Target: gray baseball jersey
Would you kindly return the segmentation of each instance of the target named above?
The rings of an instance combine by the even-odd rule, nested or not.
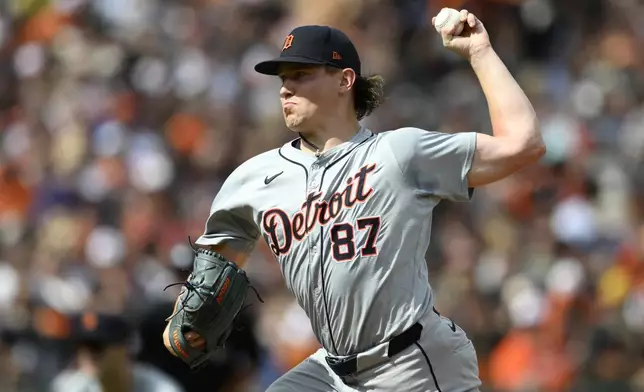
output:
[[[467,201],[470,197],[466,176],[471,166],[476,144],[476,133],[445,134],[408,127],[376,134],[363,127],[352,139],[326,151],[317,157],[299,150],[294,141],[250,159],[238,167],[227,179],[214,199],[204,233],[196,242],[201,245],[214,245],[226,242],[237,250],[250,251],[260,237],[264,238],[279,263],[287,287],[307,314],[316,337],[330,354],[341,356],[363,351],[385,341],[409,328],[431,309],[433,303],[424,256],[429,245],[432,211],[441,199]]]

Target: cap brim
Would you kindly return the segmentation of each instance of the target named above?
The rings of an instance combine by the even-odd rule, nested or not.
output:
[[[258,63],[254,68],[256,72],[267,75],[279,75],[279,69],[280,65],[285,64],[297,64],[320,65],[329,65],[325,62],[314,60],[307,58],[294,56],[290,57],[282,57]]]

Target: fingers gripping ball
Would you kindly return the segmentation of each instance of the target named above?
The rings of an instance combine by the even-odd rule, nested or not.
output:
[[[461,20],[461,15],[459,11],[451,8],[443,8],[435,18],[434,24],[436,31],[440,34],[444,30],[448,34],[453,36],[461,34],[463,30],[464,26]]]
[[[197,249],[194,261],[194,268],[188,279],[184,284],[185,287],[181,294],[174,314],[169,317],[169,340],[171,348],[177,356],[194,369],[199,368],[207,362],[211,354],[223,347],[233,328],[236,319],[244,304],[250,283],[244,271],[217,253],[203,249]],[[195,332],[205,340],[205,345],[192,347],[185,335],[190,332]]]
[[[459,11],[448,8],[443,8],[437,16],[432,18],[432,22],[442,39],[443,46],[455,53],[460,55],[469,60],[471,59],[473,54],[479,53],[483,49],[491,47],[489,36],[483,25],[474,14],[470,13],[464,9]]]

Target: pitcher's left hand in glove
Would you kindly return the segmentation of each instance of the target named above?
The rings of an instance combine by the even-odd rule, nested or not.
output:
[[[196,253],[193,270],[187,280],[175,306],[175,312],[167,319],[169,323],[164,336],[166,347],[173,353],[194,369],[198,368],[206,363],[211,354],[222,348],[233,329],[235,320],[243,306],[250,283],[244,271],[214,251],[202,249],[196,249]],[[206,342],[200,341],[195,344],[195,335],[200,337]]]

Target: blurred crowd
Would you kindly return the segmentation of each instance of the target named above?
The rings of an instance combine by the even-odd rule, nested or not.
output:
[[[365,74],[381,74],[387,82],[387,102],[363,123],[376,132],[407,125],[446,132],[491,131],[485,100],[468,64],[443,50],[430,21],[442,6],[469,9],[485,23],[496,49],[536,106],[548,151],[542,162],[501,182],[478,190],[471,204],[442,203],[438,208],[427,260],[438,309],[463,327],[475,344],[487,392],[644,392],[644,5],[635,0],[321,0],[8,0],[0,2],[0,381],[0,392],[48,391],[54,378],[66,370],[108,367],[112,374],[127,374],[133,362],[168,376],[155,391],[260,391],[318,347],[306,317],[285,289],[276,262],[263,243],[258,243],[247,270],[266,303],[257,303],[252,296],[229,346],[202,372],[194,373],[164,350],[160,336],[179,288],[163,289],[186,278],[192,259],[187,237],[199,237],[212,201],[225,177],[245,159],[295,138],[284,126],[278,99],[279,80],[253,73],[254,63],[277,54],[288,31],[298,24],[330,24],[347,32],[362,55]],[[127,392],[114,376],[102,392]],[[88,356],[79,347],[90,347]]]

